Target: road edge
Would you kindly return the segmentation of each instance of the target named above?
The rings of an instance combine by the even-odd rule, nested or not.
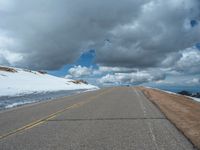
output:
[[[173,126],[174,124],[174,126],[179,132],[183,134],[186,139],[193,145],[194,150],[200,150],[200,146],[199,148],[198,145],[197,145],[190,139],[191,138],[187,136],[183,130],[180,129],[182,128],[179,128],[175,122],[166,114],[163,110],[152,98],[149,93],[150,92],[145,92],[144,90],[139,87],[136,87],[136,89],[140,90],[147,99],[151,102],[152,102],[153,105],[159,109],[159,111],[163,113],[163,114],[170,123],[172,123]]]

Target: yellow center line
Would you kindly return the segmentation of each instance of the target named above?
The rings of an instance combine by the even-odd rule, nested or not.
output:
[[[44,123],[56,117],[66,111],[70,109],[78,108],[87,103],[88,103],[98,97],[104,94],[111,92],[114,89],[109,89],[111,90],[104,91],[99,94],[95,96],[90,97],[88,100],[81,102],[76,103],[71,105],[71,106],[66,107],[60,110],[45,117],[37,120],[26,125],[24,125],[24,126],[13,130],[5,134],[1,135],[0,136],[0,140],[4,139],[8,137],[16,134],[23,131],[31,129]]]

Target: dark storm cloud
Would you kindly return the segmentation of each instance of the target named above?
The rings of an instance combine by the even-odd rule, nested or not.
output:
[[[184,49],[192,46],[200,40],[200,27],[198,23],[200,13],[198,5],[200,2],[196,1],[174,0],[165,1],[159,0],[153,0],[143,5],[141,10],[140,15],[135,18],[128,23],[127,24],[115,27],[111,32],[110,43],[99,49],[97,56],[97,61],[103,65],[133,67],[153,67],[160,66],[165,58],[171,54],[172,54],[174,58],[174,53]],[[191,20],[196,22],[195,26],[191,24]]]
[[[175,53],[183,49],[190,47],[200,41],[200,26],[199,22],[200,18],[199,5],[199,0],[170,0],[166,1],[162,0],[110,0],[108,1],[86,0],[20,0],[16,1],[12,0],[4,0],[4,5],[0,6],[0,21],[0,37],[2,31],[6,32],[2,35],[11,38],[15,41],[14,45],[9,44],[5,49],[11,52],[18,53],[24,57],[16,64],[19,66],[37,69],[56,69],[67,63],[72,63],[80,56],[81,52],[90,48],[96,49],[96,62],[100,65],[121,67],[142,68],[154,67],[170,65],[176,60]],[[172,52],[173,58],[166,59]],[[195,26],[191,26],[191,21],[195,22]]]
[[[20,65],[26,64],[30,67],[48,69],[54,69],[58,68],[64,64],[73,62],[80,54],[83,50],[87,49],[91,42],[98,46],[98,41],[102,41],[108,35],[108,31],[120,24],[126,24],[139,13],[139,8],[144,2],[139,1],[125,0],[113,1],[115,0],[103,1],[85,0],[87,1],[78,0],[74,1],[70,0],[57,0],[59,1],[51,0],[33,0],[29,1],[23,0],[16,1],[9,1],[12,6],[8,11],[4,10],[1,14],[1,18],[3,18],[0,23],[0,28],[7,31],[8,35],[16,39],[22,46],[17,48],[13,47],[9,51],[17,51],[24,54],[24,59],[20,63]]]

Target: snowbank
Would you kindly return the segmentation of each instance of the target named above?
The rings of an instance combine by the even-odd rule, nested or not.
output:
[[[200,102],[200,98],[192,97],[188,96],[189,98],[194,100],[198,102]]]
[[[65,90],[79,90],[83,89],[87,90],[98,89],[98,87],[93,85],[81,83],[77,84],[73,82],[75,81],[71,79],[62,78],[42,73],[35,71],[28,70],[10,67],[8,67],[17,71],[15,72],[6,71],[1,69],[0,70],[0,96],[13,96],[18,95],[29,94],[37,92],[47,92]],[[4,67],[5,66],[0,66],[0,67]]]

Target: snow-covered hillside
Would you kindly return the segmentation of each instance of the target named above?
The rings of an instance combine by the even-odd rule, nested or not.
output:
[[[28,94],[38,92],[56,91],[65,90],[70,90],[91,89],[98,89],[98,87],[80,82],[76,82],[75,80],[63,78],[58,77],[46,74],[42,72],[33,71],[24,69],[14,68],[2,66],[0,66],[0,96],[13,96],[17,95]]]

